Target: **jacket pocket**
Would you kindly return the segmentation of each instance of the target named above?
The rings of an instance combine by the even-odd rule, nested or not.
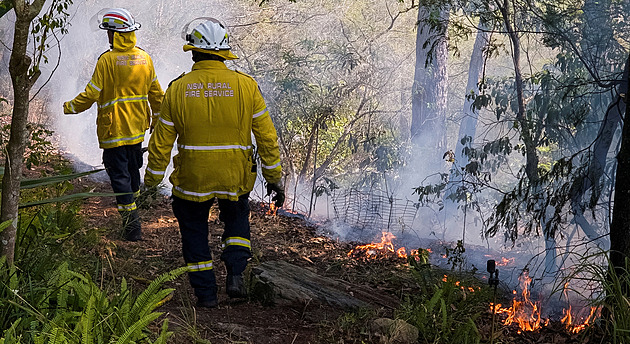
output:
[[[110,112],[106,112],[108,113],[99,113],[97,116],[97,135],[99,139],[106,138],[113,135],[111,135],[112,117],[112,113]]]
[[[253,188],[256,180],[257,174],[257,164],[254,156],[250,156],[248,159],[247,164],[250,168],[249,170],[246,170],[246,177],[245,190],[243,191],[251,191]]]
[[[181,158],[179,155],[180,153],[176,154],[178,155],[173,156],[173,171],[171,174],[170,179],[171,183],[175,186],[179,186],[181,182],[182,178],[180,168]]]

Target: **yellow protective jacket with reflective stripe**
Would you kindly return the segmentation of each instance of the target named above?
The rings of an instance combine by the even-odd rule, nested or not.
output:
[[[100,148],[113,148],[118,146],[135,144],[143,141],[145,131],[149,128],[151,120],[151,109],[154,114],[154,120],[158,118],[163,97],[163,92],[157,78],[151,58],[144,50],[135,47],[136,41],[135,32],[123,33],[116,32],[114,36],[113,49],[101,55],[98,61],[92,77],[85,90],[72,100],[64,104],[64,114],[74,114],[82,112],[90,108],[95,101],[98,105],[97,124],[97,134]]]
[[[256,169],[252,139],[253,132],[261,161],[263,177],[270,183],[280,182],[281,176],[280,158],[276,132],[257,84],[250,76],[228,69],[223,62],[207,60],[196,62],[193,66],[192,71],[173,81],[167,90],[159,119],[149,142],[149,158],[144,181],[147,186],[157,185],[162,179],[169,161],[173,144],[177,138],[178,153],[173,159],[174,170],[170,177],[173,188],[173,195],[183,199],[201,202],[215,197],[237,201],[238,197],[252,190],[256,177]]]

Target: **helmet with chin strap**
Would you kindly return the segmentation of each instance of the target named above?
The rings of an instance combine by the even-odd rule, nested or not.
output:
[[[103,16],[99,28],[101,29],[119,32],[131,32],[136,30],[140,28],[141,24],[136,21],[128,10],[121,8],[113,8],[107,10]]]

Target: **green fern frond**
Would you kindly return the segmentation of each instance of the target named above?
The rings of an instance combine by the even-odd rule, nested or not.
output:
[[[14,290],[18,290],[19,288],[19,282],[18,277],[17,270],[15,265],[11,265],[9,269],[9,289]]]
[[[132,315],[136,317],[130,319],[132,320],[137,318],[141,318],[143,317],[151,312],[163,303],[162,301],[176,289],[169,288],[167,289],[161,290],[153,295],[152,294],[146,303],[146,307],[138,309],[138,313]]]
[[[129,344],[136,336],[139,333],[145,328],[146,328],[148,324],[157,319],[163,313],[154,312],[142,318],[129,327],[121,337],[116,342],[116,344]]]
[[[69,289],[68,283],[72,276],[68,272],[68,264],[64,262],[55,271],[54,275],[56,279],[56,287],[58,288],[57,295],[57,312],[64,312],[67,308],[68,293]]]
[[[68,312],[69,313],[63,312],[58,312],[53,318],[53,319],[45,323],[44,324],[39,332],[44,334],[47,333],[52,333],[52,329],[60,327],[63,324],[64,316],[68,315],[72,315]],[[40,342],[36,341],[35,344],[40,344]],[[43,344],[43,337],[41,343]]]
[[[135,321],[139,316],[139,314],[146,314],[156,308],[155,307],[156,305],[165,295],[157,300],[152,299],[164,283],[171,281],[188,271],[188,267],[182,267],[161,275],[157,278],[139,295],[130,312],[129,321]],[[147,309],[151,309],[148,312]]]
[[[5,340],[7,344],[17,343],[16,339],[16,330],[19,325],[20,325],[22,318],[18,318],[7,330],[4,331],[3,343]]]
[[[84,313],[80,320],[81,324],[81,329],[82,337],[81,344],[93,344],[94,340],[92,331],[95,318],[95,304],[96,300],[94,294],[89,299],[89,300]]]
[[[159,301],[156,304],[156,308],[158,308],[165,304],[167,302],[173,299],[173,293],[171,292]],[[174,292],[174,289],[173,290]]]
[[[157,338],[153,344],[167,344],[168,339],[173,335],[173,332],[168,331],[168,318],[166,318],[163,323],[161,329],[159,337]]]
[[[54,328],[51,332],[50,334],[50,338],[48,342],[48,344],[68,344],[67,339],[66,339],[62,329],[58,328]]]
[[[127,282],[125,278],[123,278],[121,284],[120,293],[112,300],[111,304],[114,309],[115,315],[118,320],[124,325],[128,324],[128,318],[132,303],[131,292],[130,288],[128,288]]]

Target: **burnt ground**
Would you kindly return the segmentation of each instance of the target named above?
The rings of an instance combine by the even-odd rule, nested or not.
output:
[[[347,311],[316,302],[290,306],[264,306],[256,300],[231,301],[224,292],[225,269],[219,258],[222,226],[218,219],[218,209],[214,206],[209,219],[210,238],[219,288],[219,307],[211,310],[194,308],[195,299],[186,277],[181,277],[167,286],[176,289],[171,299],[157,310],[165,313],[174,334],[169,343],[241,343],[245,344],[290,343],[382,343],[382,338],[370,334],[369,325],[361,328],[359,316],[347,317]],[[337,242],[319,233],[316,227],[299,217],[277,216],[268,215],[264,204],[250,201],[253,253],[250,268],[265,261],[282,260],[311,270],[321,275],[346,281],[354,286],[347,292],[374,306],[369,317],[391,317],[404,294],[418,292],[417,285],[408,272],[404,260],[393,258],[367,262],[348,257],[348,252],[357,244]],[[184,265],[177,222],[172,213],[169,198],[161,196],[140,212],[143,226],[144,240],[135,244],[121,240],[120,233],[121,220],[115,208],[115,198],[92,198],[85,201],[82,210],[87,228],[96,228],[101,234],[96,249],[90,249],[91,254],[100,256],[103,283],[119,283],[122,277],[130,280],[134,290],[139,291],[159,275]],[[496,343],[600,343],[601,339],[568,334],[560,323],[552,323],[539,332],[518,334],[515,328],[497,326]],[[98,192],[111,192],[109,185],[84,179],[77,184],[83,189],[88,188]],[[491,314],[484,314],[477,322],[482,337],[489,339]],[[355,327],[350,331],[343,329],[349,322]]]

